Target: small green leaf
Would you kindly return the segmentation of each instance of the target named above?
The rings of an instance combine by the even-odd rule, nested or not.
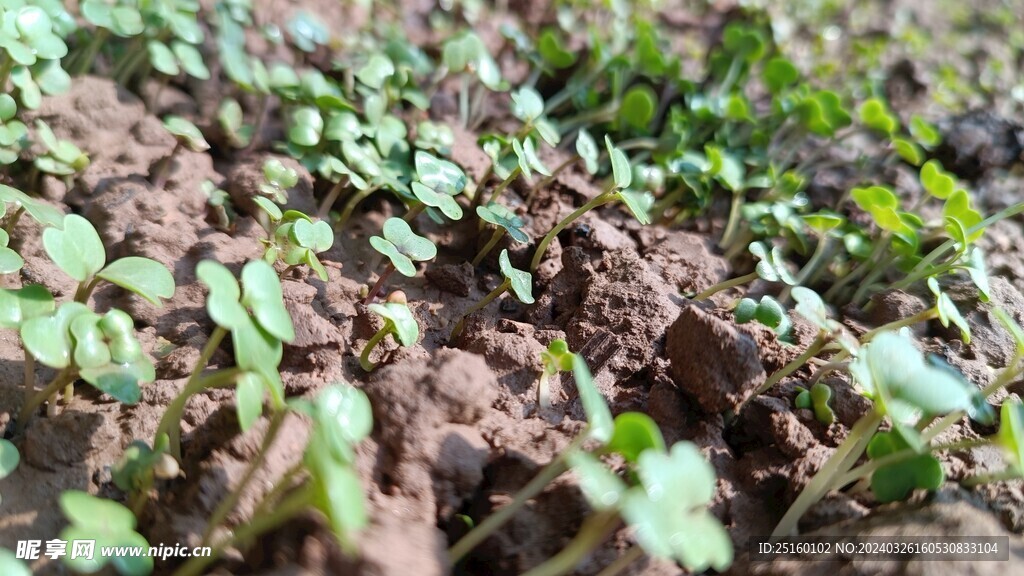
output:
[[[182,117],[174,115],[165,116],[163,123],[165,128],[183,144],[191,150],[195,152],[203,152],[210,149],[210,146],[203,136],[199,129],[191,122]]]
[[[245,372],[236,379],[236,409],[240,427],[243,432],[248,431],[261,415],[263,410],[264,392],[263,380],[259,374],[252,372]]]
[[[484,221],[504,228],[509,235],[517,242],[524,243],[529,241],[529,236],[521,229],[526,225],[525,221],[510,209],[500,204],[491,201],[487,206],[477,206],[476,211],[477,215]]]
[[[284,306],[280,281],[272,266],[261,260],[252,260],[242,268],[241,279],[244,294],[240,303],[250,309],[261,327],[275,337],[285,342],[290,342],[296,338],[291,318]]]
[[[883,503],[905,500],[914,489],[936,490],[941,486],[945,478],[941,465],[937,459],[930,454],[921,454],[904,461],[880,467],[871,475],[871,488],[877,500]],[[871,440],[867,448],[868,457],[873,460],[911,448],[899,435],[892,432],[879,432]]]
[[[920,174],[920,180],[925,189],[933,196],[940,199],[947,199],[955,192],[957,183],[956,178],[951,174],[944,171],[941,163],[937,160],[930,160],[921,167]]]
[[[605,141],[611,162],[613,171],[613,178],[617,189],[625,189],[629,187],[632,182],[632,172],[628,158],[625,154],[613,144],[610,138],[606,134]]]
[[[646,129],[653,118],[657,106],[658,98],[653,89],[646,85],[640,84],[632,87],[624,94],[620,108],[619,117],[630,126],[637,129]]]
[[[773,94],[777,94],[794,83],[799,79],[799,72],[794,64],[789,60],[781,56],[777,56],[767,61],[764,65],[762,73],[766,85]]]
[[[419,337],[419,327],[417,322],[406,304],[389,302],[382,304],[369,304],[368,309],[384,318],[387,326],[397,341],[404,346],[410,346],[415,345]]]
[[[163,265],[149,258],[135,257],[130,256],[115,261],[101,270],[97,276],[141,296],[158,307],[162,305],[160,299],[169,299],[174,295],[175,285],[173,276]]]
[[[368,60],[356,73],[356,78],[362,83],[375,90],[380,90],[383,86],[386,80],[395,74],[395,66],[391,59],[381,53],[373,53]]]
[[[862,103],[859,109],[860,121],[869,128],[885,135],[892,135],[899,127],[899,122],[883,101],[877,98],[870,98]]]
[[[1010,465],[1020,473],[1024,470],[1024,405],[1019,400],[1011,398],[1004,401],[1000,410],[1000,427],[996,437],[996,442],[1002,449]]]
[[[652,418],[646,414],[638,412],[625,412],[615,417],[613,435],[607,446],[608,450],[621,454],[629,462],[636,462],[641,454],[649,450],[664,452],[666,448],[664,440],[659,428]]]
[[[503,249],[499,256],[499,267],[502,273],[509,281],[514,294],[519,301],[525,304],[530,304],[534,303],[534,299],[532,295],[532,274],[526,271],[517,269],[511,265],[507,249]]]
[[[610,410],[607,403],[595,385],[588,366],[582,357],[575,355],[572,368],[574,378],[589,425],[587,431],[589,437],[603,444],[607,443],[613,436],[614,424]]]
[[[20,461],[20,454],[16,446],[6,439],[0,439],[0,479],[6,478],[15,471]]]
[[[627,488],[626,484],[599,460],[588,453],[578,450],[568,453],[567,460],[572,471],[578,476],[580,483],[580,489],[590,506],[596,510],[613,510],[617,508]]]
[[[918,115],[911,116],[909,129],[911,134],[918,143],[922,146],[929,149],[936,147],[941,143],[941,135],[937,129]]]
[[[578,154],[584,161],[587,172],[592,175],[596,174],[599,168],[598,162],[599,152],[597,145],[592,136],[585,129],[581,128],[578,133],[576,143],[576,149]]]
[[[105,262],[105,248],[97,232],[90,222],[81,216],[72,214],[64,217],[63,229],[48,228],[43,231],[43,244],[48,256],[70,277],[80,282],[86,281],[102,269]]]
[[[541,117],[544,111],[544,103],[543,99],[537,91],[528,86],[524,86],[511,94],[512,104],[512,113],[516,118],[525,123],[532,122]]]

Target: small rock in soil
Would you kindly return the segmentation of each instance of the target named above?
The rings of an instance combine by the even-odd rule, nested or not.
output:
[[[674,380],[681,389],[695,397],[705,412],[714,413],[736,408],[750,396],[767,378],[761,363],[756,342],[749,336],[739,331],[734,324],[716,317],[691,304],[684,307],[667,332],[666,351],[671,362]]]

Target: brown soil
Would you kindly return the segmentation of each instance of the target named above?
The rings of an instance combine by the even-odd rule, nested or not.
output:
[[[380,348],[383,366],[369,376],[360,370],[356,357],[378,326],[359,302],[360,288],[377,280],[382,260],[366,241],[396,209],[382,195],[365,201],[326,255],[327,283],[298,270],[284,281],[284,296],[298,336],[286,349],[281,371],[289,395],[311,394],[329,383],[344,380],[363,388],[374,405],[375,433],[359,450],[359,466],[373,524],[361,535],[359,560],[345,557],[317,517],[310,515],[263,538],[254,549],[233,552],[221,565],[225,574],[289,574],[438,575],[452,572],[444,550],[465,530],[461,514],[478,520],[503,504],[568,444],[584,423],[583,411],[570,378],[552,382],[553,411],[539,414],[535,389],[542,350],[557,337],[584,356],[615,413],[640,409],[655,418],[668,441],[694,441],[714,466],[720,482],[712,508],[737,542],[737,562],[730,573],[944,574],[934,565],[751,565],[743,552],[749,540],[767,534],[793,499],[869,406],[845,377],[831,377],[837,422],[826,427],[791,402],[807,374],[800,370],[767,395],[750,398],[756,387],[806,346],[808,330],[798,328],[798,345],[781,344],[769,330],[735,324],[727,314],[682,298],[735,274],[706,233],[637,225],[615,206],[584,218],[554,241],[537,275],[536,304],[524,307],[506,296],[470,318],[459,340],[448,342],[453,321],[500,282],[494,254],[475,270],[465,262],[478,248],[474,221],[443,229],[422,218],[419,226],[442,250],[420,277],[392,282],[406,292],[423,336],[416,346],[398,349],[389,339]],[[72,487],[121,499],[108,471],[131,441],[151,438],[165,406],[179,392],[212,328],[193,269],[202,259],[215,259],[237,271],[246,260],[259,257],[261,232],[251,199],[266,153],[227,159],[187,151],[175,157],[165,189],[154,189],[146,178],[174,143],[137,97],[103,79],[80,78],[69,94],[47,99],[37,115],[91,155],[92,163],[71,189],[49,180],[41,191],[56,207],[85,215],[98,228],[112,258],[130,254],[151,257],[172,269],[178,286],[174,298],[159,309],[114,287],[98,290],[92,302],[99,309],[117,305],[131,312],[159,375],[137,406],[125,407],[81,385],[73,403],[54,418],[36,417],[21,438],[24,463],[3,484],[0,547],[13,549],[19,539],[53,539],[65,524],[54,495]],[[139,528],[154,543],[198,543],[210,513],[239,477],[258,448],[265,422],[239,435],[231,391],[211,391],[190,400],[184,418],[184,477],[158,485],[160,496],[147,509]],[[1011,534],[1018,566],[1024,522],[1024,483],[1013,481],[968,491],[949,488],[913,507],[878,507],[869,496],[831,495],[808,515],[802,527],[826,534]],[[990,312],[998,304],[1024,322],[1024,234],[1017,220],[994,226],[987,247],[994,277],[992,303],[980,303],[964,285],[947,287],[973,328],[974,343],[963,346],[956,334],[934,322],[918,329],[930,348],[982,386],[1009,360],[1009,342]],[[537,565],[566,546],[589,511],[571,473],[553,483],[504,529],[475,550],[458,570],[463,574],[514,575]],[[1006,182],[992,171],[1020,170],[1021,124],[985,113],[950,119],[949,163],[979,183],[987,210],[1009,201],[995,190]],[[573,167],[527,208],[515,186],[506,193],[536,238],[597,190],[583,172]],[[255,503],[300,456],[308,423],[293,417],[230,522],[245,522]],[[51,264],[40,246],[38,227],[24,218],[15,237],[26,263],[21,281],[44,283],[62,298],[76,286]],[[0,423],[8,423],[21,404],[22,352],[10,333],[0,337]],[[911,315],[922,308],[924,294],[879,294],[870,315],[849,314],[848,324],[861,329]],[[215,228],[199,185],[207,178],[229,191],[240,218],[231,234]],[[623,529],[578,567],[577,574],[595,574],[635,543]],[[952,479],[998,466],[998,456],[978,450],[944,457]],[[482,174],[488,161],[475,144],[476,135],[459,129],[453,156],[471,176]],[[300,172],[300,183],[291,193],[288,206],[315,213],[313,177],[283,156]],[[629,574],[680,574],[673,564],[646,559],[632,565]],[[950,440],[992,433],[965,422],[949,432]],[[534,247],[506,245],[521,267]],[[42,559],[33,567],[41,574],[60,574],[61,568]],[[204,116],[200,97],[181,93],[189,109]],[[747,402],[728,427],[720,414]],[[231,365],[227,347],[215,356],[214,365]],[[331,2],[302,3],[329,15]],[[170,562],[157,564],[159,574],[174,568]]]

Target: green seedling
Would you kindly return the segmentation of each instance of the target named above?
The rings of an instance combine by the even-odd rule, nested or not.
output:
[[[71,524],[60,533],[60,539],[68,542],[80,540],[95,541],[95,553],[91,555],[79,555],[73,558],[71,554],[63,555],[63,561],[69,569],[82,573],[95,573],[109,564],[122,576],[148,575],[153,569],[153,558],[145,555],[104,556],[101,551],[134,547],[148,550],[149,545],[145,537],[136,530],[136,517],[130,510],[116,502],[99,498],[77,490],[67,490],[60,495],[60,507]]]
[[[571,353],[564,339],[554,339],[541,355],[541,359],[543,367],[538,383],[537,392],[538,406],[544,410],[549,410],[552,406],[550,398],[550,378],[562,371],[571,371],[577,358],[575,354]]]
[[[75,380],[80,378],[123,404],[136,404],[141,397],[140,383],[151,382],[156,378],[154,368],[135,336],[133,319],[126,313],[114,308],[101,316],[90,311],[84,304],[73,301],[64,303],[49,315],[36,315],[21,322],[20,334],[27,358],[30,354],[34,360],[60,371],[49,384],[26,399],[19,414],[18,424],[22,429],[38,407],[49,399],[49,413],[55,413],[57,393],[64,388],[64,403],[70,403]],[[44,299],[32,302],[37,308],[32,313],[47,307]]]
[[[287,167],[277,158],[271,158],[264,162],[262,169],[264,176],[264,182],[260,184],[260,193],[277,204],[285,204],[288,200],[288,190],[297,185],[298,181],[298,174],[294,169]]]
[[[97,50],[113,35],[128,40],[119,60],[114,63],[111,75],[120,84],[127,85],[135,79],[143,82],[153,70],[161,74],[161,87],[171,78],[183,72],[200,80],[210,79],[210,73],[199,50],[205,39],[203,28],[198,20],[199,3],[189,0],[173,0],[156,3],[117,0],[104,7],[98,2],[91,2],[86,17],[98,26],[99,45],[90,48],[78,65],[83,72],[91,67]],[[139,18],[143,24],[139,30]]]
[[[848,484],[853,466],[867,448],[880,424],[887,418],[891,423],[893,431],[912,453],[925,454],[929,451],[928,441],[941,431],[930,430],[924,433],[920,432],[935,417],[967,413],[982,421],[989,419],[984,397],[956,371],[923,356],[909,337],[885,331],[859,349],[857,358],[850,364],[849,370],[865,395],[873,401],[875,407],[854,425],[846,439],[794,502],[772,534],[775,538],[795,534],[797,522],[804,512],[831,489]],[[876,462],[891,463],[882,459],[903,444],[889,439],[878,440],[875,451],[879,457]],[[887,471],[880,480],[884,496],[891,496],[907,485],[885,484]],[[915,471],[913,485],[931,482],[933,474]],[[921,460],[923,466],[932,466]]]
[[[112,2],[108,0],[82,0],[80,8],[83,18],[97,28],[90,42],[82,52],[75,57],[76,70],[77,74],[84,74],[93,68],[97,56],[111,35],[120,38],[130,38],[143,33],[145,26],[142,15],[137,6],[132,2],[120,0]]]
[[[178,477],[181,472],[177,461],[167,453],[167,436],[162,436],[155,448],[151,448],[148,443],[140,440],[133,441],[127,448],[117,464],[111,468],[111,476],[114,483],[119,489],[132,496],[132,511],[138,518],[148,497],[147,492],[156,480],[170,480]]]
[[[434,244],[429,240],[414,233],[407,222],[399,218],[388,218],[383,227],[383,237],[373,236],[369,239],[371,246],[389,259],[389,263],[367,295],[364,300],[364,304],[371,304],[381,290],[390,276],[395,270],[407,277],[415,276],[416,270],[414,262],[431,260],[436,256],[437,250]]]
[[[461,331],[466,317],[475,312],[484,308],[511,288],[513,293],[518,300],[525,304],[532,304],[534,300],[532,293],[532,273],[517,269],[511,265],[507,249],[502,251],[499,256],[499,267],[504,278],[502,283],[464,313],[450,335],[450,339],[454,339]]]
[[[455,137],[450,127],[442,123],[437,123],[429,121],[422,121],[417,126],[414,147],[443,156],[447,156],[451,154],[451,149],[455,142]]]
[[[26,213],[41,225],[51,227],[61,227],[64,217],[63,212],[37,199],[31,197],[12,187],[0,184],[0,203],[4,204],[4,212],[6,213],[13,209],[4,226],[4,230],[10,235],[14,230],[21,216]]]
[[[175,138],[176,143],[170,155],[162,160],[156,169],[151,179],[154,188],[161,189],[165,186],[169,175],[170,168],[179,153],[186,148],[194,152],[205,152],[211,148],[198,128],[191,122],[179,116],[169,115],[163,121],[164,128]]]
[[[49,227],[43,231],[43,246],[50,259],[66,274],[79,283],[74,300],[84,304],[101,281],[106,281],[138,295],[157,306],[161,306],[161,299],[172,298],[175,287],[173,277],[165,266],[151,259],[131,256],[122,258],[107,265],[105,250],[101,238],[90,222],[81,216],[72,214],[63,217],[61,227]]]
[[[305,10],[299,10],[289,21],[286,26],[290,38],[296,47],[302,51],[308,53],[314,52],[320,46],[327,44],[330,39],[330,32],[320,19],[313,14]]]
[[[0,439],[0,480],[9,476],[16,470],[20,462],[20,454],[16,446],[6,439]],[[0,495],[0,502],[2,502],[2,495]]]
[[[0,42],[4,63],[0,70],[0,87],[6,87],[9,78],[17,89],[18,100],[24,108],[34,110],[40,106],[42,93],[55,94],[67,89],[70,79],[60,66],[59,62],[69,51],[60,33],[62,29],[60,18],[66,16],[66,12],[61,5],[24,5],[20,2],[12,2],[2,8],[3,24],[0,34]],[[56,22],[48,11],[47,6],[59,17]]]
[[[85,169],[90,163],[89,158],[75,145],[68,141],[58,139],[46,123],[38,119],[35,124],[36,128],[36,133],[42,143],[46,147],[46,152],[36,157],[34,161],[34,167],[41,172],[65,179]]]
[[[268,216],[270,221],[266,229],[270,237],[261,241],[266,245],[263,258],[269,265],[281,260],[286,266],[282,277],[289,271],[302,264],[306,264],[325,282],[328,278],[326,270],[316,255],[332,248],[334,240],[334,232],[329,223],[322,220],[314,220],[302,212],[295,210],[281,211],[278,206],[265,197],[255,197],[254,201]]]
[[[253,126],[244,124],[244,116],[242,108],[238,101],[232,98],[227,98],[222,101],[217,113],[217,120],[230,146],[241,149],[247,148],[253,139]]]
[[[206,389],[230,386],[236,386],[236,406],[242,430],[247,430],[262,411],[264,396],[269,395],[272,407],[277,411],[284,407],[284,388],[277,368],[283,353],[283,342],[291,342],[295,337],[294,327],[284,304],[279,278],[271,266],[262,260],[248,262],[241,270],[241,285],[226,267],[213,261],[201,261],[196,270],[197,277],[209,290],[206,305],[207,312],[217,325],[202,351],[200,357],[182,391],[169,405],[157,427],[154,446],[166,435],[169,454],[180,459],[180,421],[189,397]],[[208,375],[201,374],[223,340],[230,332],[234,351],[235,367],[219,370]]]
[[[832,397],[832,391],[830,387],[817,381],[810,390],[800,387],[796,387],[799,392],[794,403],[797,408],[812,410],[817,420],[824,424],[830,424],[834,422],[835,416],[829,404]]]
[[[384,323],[383,327],[368,341],[359,358],[360,364],[364,371],[369,372],[373,371],[378,364],[371,361],[370,356],[373,350],[387,335],[391,334],[399,345],[407,347],[415,345],[419,337],[419,326],[409,307],[404,301],[404,294],[396,298],[394,293],[386,304],[370,304],[368,307],[370,311],[381,317]]]
[[[15,163],[20,158],[20,152],[29,145],[29,131],[26,125],[16,118],[18,110],[17,104],[14,98],[8,94],[0,94],[0,165],[7,165]]]
[[[234,229],[235,221],[237,214],[232,205],[229,193],[218,187],[212,180],[205,180],[201,185],[201,189],[207,199],[207,205],[212,212],[215,218],[215,226],[219,229],[226,232],[230,232]]]
[[[469,126],[475,112],[470,105],[470,93],[472,78],[476,78],[481,86],[493,91],[505,90],[506,84],[501,77],[500,70],[496,62],[487,50],[482,40],[473,32],[466,31],[455,35],[447,40],[442,48],[442,63],[446,74],[458,74],[460,78],[459,105],[460,117],[464,126]],[[478,87],[476,100],[480,100],[483,93]]]
[[[356,446],[371,433],[373,426],[372,410],[369,400],[362,391],[343,383],[329,386],[312,399],[297,399],[289,403],[289,409],[310,418],[312,426],[301,465],[291,468],[259,502],[255,503],[249,522],[232,528],[230,539],[214,541],[210,539],[250,484],[281,428],[279,417],[272,420],[259,453],[248,468],[238,486],[224,499],[211,518],[203,543],[212,544],[213,552],[208,556],[194,556],[175,572],[180,576],[197,576],[208,572],[208,566],[230,549],[249,545],[266,532],[275,529],[311,509],[320,511],[345,554],[356,554],[355,536],[368,523],[365,500],[356,465]],[[308,477],[292,489],[305,472]]]
[[[748,248],[751,254],[758,259],[754,272],[714,285],[693,297],[694,300],[704,300],[721,291],[745,284],[759,278],[769,282],[780,282],[793,287],[796,282],[789,270],[780,248],[776,246],[769,246],[762,242],[752,242]]]
[[[538,246],[530,265],[530,271],[535,272],[551,241],[570,224],[589,211],[605,204],[615,201],[621,201],[641,224],[650,224],[650,218],[648,214],[650,194],[635,191],[628,189],[632,182],[632,171],[625,153],[613,145],[610,139],[606,137],[606,145],[611,162],[613,173],[613,178],[606,191],[590,200],[558,223],[541,241]]]
[[[4,548],[0,548],[0,572],[6,575],[15,576],[32,576],[32,571],[23,561],[19,559],[14,552]]]
[[[787,338],[792,325],[785,310],[779,302],[770,296],[762,296],[760,303],[749,298],[742,298],[734,310],[734,318],[738,324],[746,323],[754,320],[770,328],[783,339]]]
[[[416,180],[411,183],[411,190],[416,202],[404,218],[409,223],[427,207],[436,209],[452,220],[460,220],[464,214],[462,208],[455,199],[465,188],[468,179],[462,169],[452,162],[435,157],[423,151],[417,151],[415,155]]]
[[[571,469],[580,480],[581,489],[594,512],[585,520],[577,536],[562,552],[528,573],[542,576],[568,573],[624,521],[634,528],[641,549],[649,554],[679,562],[689,570],[699,572],[711,567],[722,571],[731,564],[733,553],[730,539],[722,526],[706,509],[715,492],[716,483],[713,469],[694,445],[682,441],[667,451],[660,430],[649,416],[639,413],[624,413],[612,420],[607,405],[594,385],[590,372],[582,358],[553,343],[559,368],[571,366],[589,424],[585,432],[514,497],[512,501],[479,524],[449,550],[450,559],[455,562],[515,514],[518,509],[567,469]],[[599,461],[594,453],[608,453],[622,456],[629,470],[626,482]],[[601,446],[590,453],[582,450],[582,440],[596,440]],[[664,490],[669,485],[683,488],[679,490]]]
[[[478,266],[497,244],[506,232],[515,242],[525,243],[530,239],[522,229],[525,225],[525,221],[511,210],[503,205],[495,203],[490,203],[486,206],[478,206],[475,211],[481,220],[495,226],[495,229],[491,237],[474,258],[472,262],[473,267]]]

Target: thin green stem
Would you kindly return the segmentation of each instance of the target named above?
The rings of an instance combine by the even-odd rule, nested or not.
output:
[[[174,576],[198,576],[204,573],[205,568],[218,559],[226,549],[245,543],[266,532],[278,527],[302,512],[312,504],[314,496],[313,486],[307,485],[292,493],[266,515],[254,517],[251,522],[238,528],[230,539],[214,547],[210,556],[194,556],[173,573]]]
[[[511,286],[511,282],[507,277],[503,283],[498,286],[482,299],[471,307],[462,315],[450,334],[450,341],[460,334],[464,326],[465,319],[471,314],[485,307],[502,294]]]
[[[979,474],[966,478],[960,482],[961,486],[970,488],[984,484],[1021,478],[1021,472],[1014,468],[1008,468],[1002,471]]]
[[[485,244],[474,258],[471,265],[474,267],[478,266],[500,240],[504,233],[504,229],[498,226],[494,231],[489,241]]]
[[[522,169],[518,166],[512,170],[508,176],[493,189],[485,205],[497,201],[510,184],[522,173]]]
[[[817,355],[829,340],[829,335],[820,334],[803,353],[782,368],[771,375],[758,389],[752,397],[764,393],[787,376],[791,374],[803,366],[812,358]]]
[[[426,209],[426,205],[422,203],[418,203],[406,212],[407,213],[403,216],[403,220],[410,223],[420,214]]]
[[[286,412],[278,411],[273,414],[270,421],[259,450],[255,457],[249,464],[245,472],[234,489],[223,499],[211,515],[202,539],[202,546],[209,545],[211,535],[216,528],[222,524],[230,511],[234,509],[244,492],[260,467],[266,459],[268,451],[276,438],[283,422]]]
[[[203,349],[199,358],[182,391],[167,407],[154,435],[154,447],[164,433],[169,437],[169,453],[174,457],[180,460],[180,421],[186,405],[189,398],[203,389],[206,383],[200,376],[228,332],[225,328],[218,326],[211,335]]]
[[[526,572],[523,576],[560,576],[570,572],[592,551],[608,538],[621,523],[618,513],[613,509],[593,513],[586,518],[577,535],[562,551],[542,564]]]
[[[374,301],[383,288],[388,279],[393,273],[395,271],[395,267],[393,263],[389,261],[389,262],[385,269],[381,274],[376,282],[370,290],[364,299],[363,304],[368,305]]]
[[[945,255],[945,253],[954,248],[956,244],[955,240],[949,239],[927,255],[913,268],[908,276],[901,281],[893,285],[894,288],[904,288],[923,278],[933,274],[929,268],[935,261]],[[1024,212],[1024,202],[1002,209],[979,223],[965,230],[967,237],[999,221]]]
[[[474,548],[485,540],[513,517],[524,506],[532,499],[543,491],[545,487],[568,469],[566,456],[585,442],[585,434],[580,434],[573,442],[545,467],[525,486],[515,495],[512,501],[489,516],[452,546],[448,552],[451,563],[456,563]]]
[[[264,496],[260,503],[254,508],[253,517],[259,517],[269,512],[274,506],[280,496],[291,488],[293,481],[303,470],[305,466],[304,461],[301,459],[291,467],[285,471],[271,489]]]
[[[20,206],[11,216],[6,223],[4,229],[9,238],[11,236],[16,226],[25,210],[24,206]]]
[[[828,249],[831,243],[829,237],[826,235],[821,237],[811,257],[804,266],[798,273],[796,277],[796,281],[797,285],[803,285],[806,280],[811,277],[821,264],[829,251]]]
[[[387,324],[382,328],[368,341],[361,354],[359,360],[360,364],[364,371],[369,372],[373,371],[376,367],[376,363],[370,361],[370,355],[372,351],[379,343],[385,337],[391,332],[390,328]]]
[[[245,146],[244,151],[251,151],[256,148],[260,140],[263,125],[265,121],[267,107],[270,95],[265,93],[260,95],[260,97],[251,136],[249,143]]]
[[[338,180],[340,181],[334,184],[319,206],[317,214],[318,218],[322,219],[326,219],[329,214],[330,209],[338,198],[347,183],[347,180]]]
[[[535,272],[549,245],[558,234],[570,224],[587,212],[602,205],[612,201],[616,198],[614,194],[610,192],[605,192],[595,197],[573,212],[556,225],[542,240],[538,246],[530,265],[530,271]]]
[[[931,320],[938,317],[938,311],[933,307],[899,320],[893,321],[873,329],[861,336],[860,341],[862,344],[866,344],[879,334],[888,331],[894,331],[906,326],[911,326],[923,322]]]
[[[73,381],[77,374],[77,368],[72,364],[59,372],[49,384],[40,391],[36,393],[23,405],[18,417],[18,429],[23,430],[28,421],[37,408],[44,402],[54,397],[58,391],[69,383]]]
[[[24,356],[24,381],[25,401],[28,402],[31,398],[35,391],[35,359],[23,346]]]
[[[645,553],[642,547],[638,545],[634,545],[625,553],[601,571],[597,576],[616,576],[626,569],[636,561],[643,557]]]
[[[739,229],[741,209],[745,196],[742,190],[733,191],[729,217],[722,238],[719,243],[719,248],[724,250],[730,248]]]
[[[86,303],[94,290],[101,280],[99,277],[94,277],[80,283],[76,291],[74,299],[75,302]]]
[[[380,188],[380,185],[373,185],[375,186],[370,186],[363,190],[360,190],[351,196],[347,202],[342,212],[339,217],[338,222],[339,227],[344,225],[349,219],[358,205],[362,201]]]
[[[742,285],[755,280],[759,277],[755,271],[751,273],[735,278],[716,284],[699,293],[692,298],[694,300],[704,300],[719,292],[738,286]]]
[[[883,415],[873,409],[855,423],[848,436],[800,494],[787,511],[773,532],[771,537],[778,538],[796,535],[799,519],[827,493],[835,477],[846,473],[850,467],[848,462],[851,457],[855,459],[859,457],[862,449],[858,452],[857,448],[863,446],[872,436],[882,421]]]
[[[834,481],[828,489],[839,489],[851,483],[861,480],[880,468],[899,463],[921,454],[914,449],[905,449],[870,461],[860,466],[854,468]],[[931,447],[928,452],[955,451],[960,451],[991,444],[991,440],[981,439],[971,439],[948,444]]]

